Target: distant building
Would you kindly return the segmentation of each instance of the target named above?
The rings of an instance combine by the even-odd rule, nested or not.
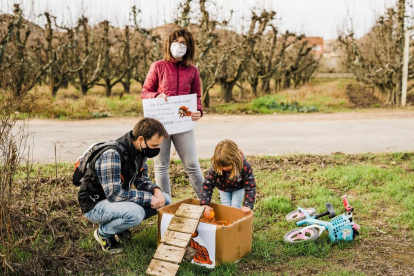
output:
[[[322,37],[307,37],[308,43],[308,47],[312,47],[313,49],[313,53],[317,56],[322,56],[322,55],[324,52],[324,41]]]

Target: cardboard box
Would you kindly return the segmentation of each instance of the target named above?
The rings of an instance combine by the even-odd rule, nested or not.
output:
[[[252,226],[253,216],[252,212],[245,215],[240,209],[219,204],[211,203],[211,207],[215,210],[215,217],[218,221],[222,220],[230,222],[232,223],[228,226],[217,226],[211,227],[211,224],[200,222],[198,229],[203,225],[210,227],[207,229],[215,229],[215,233],[212,233],[215,238],[215,254],[209,254],[215,256],[215,263],[212,265],[226,263],[233,263],[241,259],[251,251],[252,245]],[[159,246],[161,235],[161,225],[163,214],[174,214],[182,203],[197,205],[199,205],[199,200],[195,199],[186,199],[184,200],[164,207],[159,209],[158,218],[158,235],[157,242]]]

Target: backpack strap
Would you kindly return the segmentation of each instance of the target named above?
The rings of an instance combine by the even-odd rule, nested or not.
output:
[[[90,147],[90,149],[78,160],[79,164],[75,169],[73,177],[73,182],[75,186],[80,186],[83,181],[87,178],[87,179],[91,178],[97,178],[97,173],[95,168],[95,164],[97,160],[106,150],[113,149],[117,151],[121,158],[121,168],[124,166],[125,162],[128,158],[128,153],[125,147],[119,143],[115,141],[111,141],[106,143],[98,143]]]
[[[96,150],[96,153],[92,154],[94,155],[89,158],[93,158],[89,161],[88,159],[89,167],[89,168],[96,172],[95,164],[98,159],[104,152],[110,149],[116,150],[120,156],[121,160],[121,167],[122,167],[124,163],[128,158],[128,154],[125,148],[119,143],[115,141],[110,141],[110,142],[103,144],[101,148]]]

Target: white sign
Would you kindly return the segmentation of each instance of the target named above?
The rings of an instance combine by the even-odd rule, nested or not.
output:
[[[167,131],[169,135],[185,132],[195,128],[196,122],[191,120],[191,113],[197,111],[197,98],[196,94],[191,94],[189,95],[167,97],[168,101],[166,103],[164,98],[147,99],[143,99],[143,103],[144,117],[148,117],[153,118],[158,120],[163,124]]]
[[[190,246],[197,250],[196,256],[193,258],[192,263],[210,268],[214,268],[216,263],[215,264],[216,238],[216,225],[200,222],[198,226],[197,230],[190,242]],[[164,213],[161,221],[160,230],[161,238],[164,235],[174,215],[170,214]]]

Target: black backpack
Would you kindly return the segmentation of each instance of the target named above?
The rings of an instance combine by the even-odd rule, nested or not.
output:
[[[108,142],[104,142],[93,144],[87,149],[81,157],[79,157],[75,165],[73,177],[73,184],[76,186],[80,186],[84,179],[85,174],[90,167],[95,172],[95,162],[100,156],[103,152],[109,149],[113,149],[117,151],[121,157],[121,168],[124,162],[124,161],[128,159],[128,154],[125,148],[119,143],[115,141],[110,141]]]

